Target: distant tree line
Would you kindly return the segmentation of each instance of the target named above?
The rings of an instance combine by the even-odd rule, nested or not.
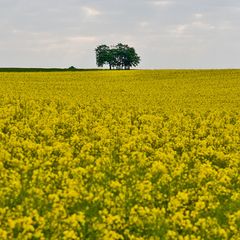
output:
[[[110,47],[106,45],[102,45],[98,46],[95,50],[96,54],[96,62],[98,67],[103,67],[106,63],[107,65],[108,63],[110,71],[112,69],[129,69],[132,67],[136,67],[140,62],[140,58],[133,47],[130,47],[126,44],[125,44],[120,43],[115,46]]]

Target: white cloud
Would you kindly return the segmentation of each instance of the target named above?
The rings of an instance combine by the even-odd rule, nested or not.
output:
[[[84,6],[86,7],[82,7],[82,9],[85,13],[86,15],[90,17],[94,17],[102,14],[101,13],[99,10],[98,10],[92,7]]]
[[[194,14],[194,17],[197,19],[202,19],[203,18],[203,14],[199,13],[195,13],[197,14]]]
[[[139,25],[140,27],[144,28],[149,26],[149,22],[143,21],[144,22],[140,22]]]
[[[66,40],[74,43],[82,43],[95,42],[97,40],[96,37],[90,36],[73,36],[75,37],[70,37],[66,38]]]
[[[204,31],[210,31],[216,29],[216,26],[209,24],[209,23],[198,20],[199,21],[194,21],[188,24],[186,24],[178,25],[171,29],[170,30],[169,32],[177,36],[192,36],[192,35],[196,29],[198,32],[199,30]]]
[[[165,0],[156,0],[151,2],[153,3],[151,4],[158,6],[164,6],[162,7],[170,5],[174,3],[173,1]]]
[[[231,31],[232,30],[233,31],[237,29],[237,27],[233,25],[234,24],[228,21],[225,21],[221,23],[218,27],[219,30],[224,31]]]
[[[19,29],[13,29],[12,28],[11,33],[15,34],[19,34],[24,32],[23,31]]]
[[[176,33],[180,34],[185,33],[183,32],[187,29],[187,25],[179,25],[178,27],[177,25],[176,32]]]
[[[191,27],[200,29],[205,30],[212,30],[216,28],[215,26],[205,22],[201,21],[195,21],[191,23],[190,26]]]

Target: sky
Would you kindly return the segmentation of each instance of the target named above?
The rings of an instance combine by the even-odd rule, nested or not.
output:
[[[141,63],[138,68],[144,69],[187,68],[240,68],[240,0],[234,0],[118,0],[0,0],[0,67],[64,67],[74,66],[80,68],[96,68],[95,49],[100,44],[114,45],[118,43],[123,43],[135,48],[141,59]]]

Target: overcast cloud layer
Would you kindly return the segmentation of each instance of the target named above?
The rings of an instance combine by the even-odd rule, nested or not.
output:
[[[28,0],[0,0],[0,67],[68,67],[72,65],[83,68],[91,68],[96,66],[94,49],[100,44],[112,45],[121,42],[133,46],[142,58],[140,68],[240,68],[240,0],[120,0]]]

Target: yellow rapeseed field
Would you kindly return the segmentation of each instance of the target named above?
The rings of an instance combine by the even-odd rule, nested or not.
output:
[[[171,240],[240,239],[240,74],[240,70],[230,70],[192,71],[183,70],[139,71],[130,71],[37,72],[0,73],[0,240],[17,239],[22,240],[33,239],[136,240]]]

